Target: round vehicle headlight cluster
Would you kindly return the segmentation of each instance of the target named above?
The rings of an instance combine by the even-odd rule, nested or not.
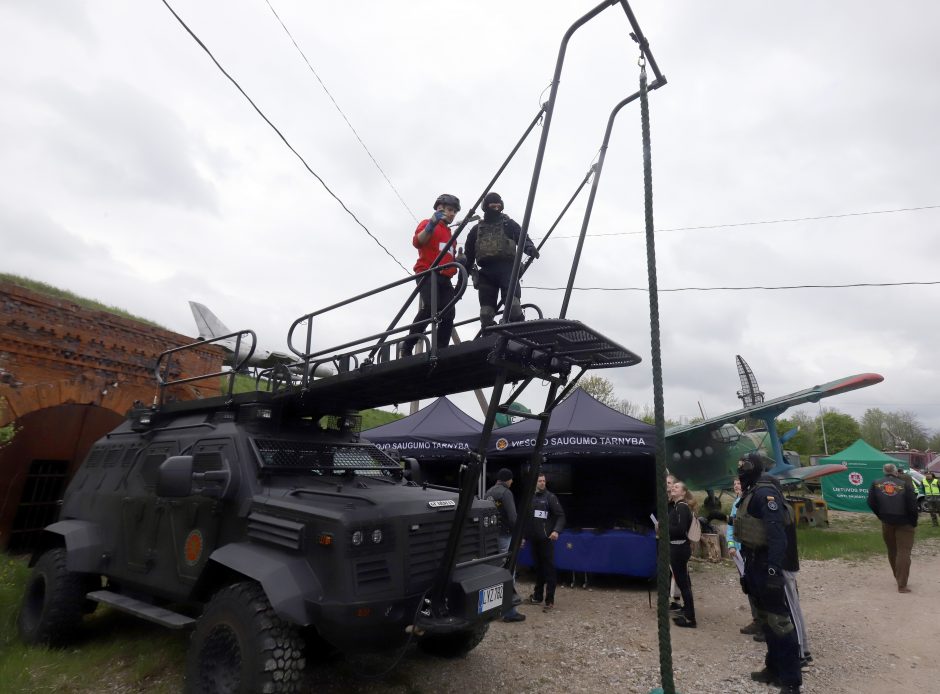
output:
[[[482,523],[484,527],[497,527],[498,522],[496,514],[489,516],[483,516]]]
[[[362,545],[366,538],[366,534],[361,530],[355,530],[351,536],[351,541],[354,546],[358,546]],[[382,541],[384,536],[382,530],[377,528],[373,530],[369,536],[373,544],[380,544]]]

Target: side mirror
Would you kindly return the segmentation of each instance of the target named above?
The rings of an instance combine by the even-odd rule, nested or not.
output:
[[[403,477],[407,480],[420,485],[423,481],[423,476],[420,464],[415,458],[409,458],[402,458],[403,470]]]
[[[193,456],[173,456],[166,459],[159,467],[156,488],[157,495],[161,497],[181,498],[192,495]]]

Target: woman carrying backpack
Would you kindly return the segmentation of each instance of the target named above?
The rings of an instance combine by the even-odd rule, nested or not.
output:
[[[691,582],[688,570],[688,562],[691,556],[691,541],[689,535],[693,522],[697,524],[698,520],[695,515],[695,504],[684,483],[676,481],[669,491],[669,508],[668,512],[670,545],[670,564],[673,575],[681,593],[683,602],[683,613],[672,618],[678,627],[696,628],[696,622]]]

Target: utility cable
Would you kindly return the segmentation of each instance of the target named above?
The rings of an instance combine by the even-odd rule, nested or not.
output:
[[[832,289],[870,287],[927,286],[934,285],[940,285],[940,281],[912,281],[908,282],[886,282],[864,283],[834,284],[825,285],[821,284],[790,285],[774,286],[747,286],[657,288],[657,292],[717,291],[783,290],[804,289]],[[633,291],[646,292],[650,290],[645,287],[574,287],[574,291],[605,291],[610,292]],[[567,287],[548,287],[527,285],[526,289],[532,290],[555,291],[563,291]]]
[[[399,192],[375,158],[324,83],[293,36],[271,4],[270,0],[264,0],[280,24],[322,88],[375,166],[406,210],[417,224],[418,218],[404,200]]]
[[[275,132],[287,147],[301,162],[304,166],[320,183],[323,187],[340,205],[347,214],[352,217],[355,221],[382,250],[398,264],[407,274],[412,274],[389,250],[358,218],[330,188],[323,179],[310,166],[303,157],[289,142],[281,132],[246,93],[239,84],[221,65],[209,49],[180,17],[170,5],[167,0],[161,0],[174,17],[186,31],[206,53],[216,66],[246,99],[261,117]]]
[[[789,223],[875,215],[927,210],[940,209],[940,205],[926,205],[926,206],[857,212],[796,218],[791,218],[711,225],[695,226],[661,229],[657,229],[655,233],[700,230],[709,230],[739,227]],[[601,234],[587,234],[593,237],[608,237],[645,234],[645,231],[626,231]],[[559,239],[578,238],[580,235],[569,235],[565,236],[556,236],[552,238]]]

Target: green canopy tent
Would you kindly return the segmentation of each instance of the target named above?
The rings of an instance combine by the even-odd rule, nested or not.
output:
[[[867,503],[868,489],[873,482],[883,476],[883,466],[887,463],[900,464],[897,459],[877,450],[860,438],[843,451],[817,461],[817,464],[840,464],[846,467],[845,471],[832,474],[822,478],[821,483],[824,499],[831,509],[847,511],[870,512]]]

